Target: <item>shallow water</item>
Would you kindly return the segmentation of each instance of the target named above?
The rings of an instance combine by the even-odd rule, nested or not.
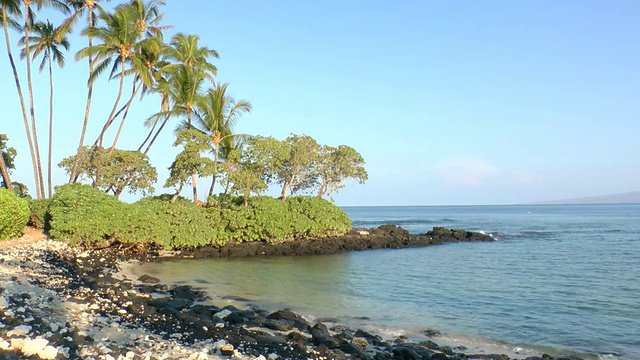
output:
[[[640,205],[560,205],[552,206],[362,207],[345,207],[356,227],[372,227],[387,223],[399,224],[413,233],[424,233],[434,225],[492,233],[499,240],[493,243],[461,243],[413,249],[369,251],[323,256],[182,260],[146,264],[135,271],[159,277],[164,281],[194,284],[219,297],[227,295],[239,296],[268,309],[289,307],[312,318],[331,317],[352,325],[374,329],[392,336],[401,333],[411,335],[425,329],[439,329],[450,341],[468,344],[496,344],[506,351],[517,346],[556,354],[575,353],[585,357],[640,359],[640,229]]]

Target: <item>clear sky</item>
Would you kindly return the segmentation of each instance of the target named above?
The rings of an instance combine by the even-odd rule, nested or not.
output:
[[[408,1],[336,0],[222,1],[166,0],[164,23],[174,26],[166,38],[177,32],[200,35],[201,43],[220,52],[217,81],[229,82],[231,95],[251,101],[253,112],[242,117],[235,131],[284,138],[292,133],[310,135],[323,145],[350,145],[363,155],[370,178],[364,186],[350,183],[333,198],[338,205],[508,204],[636,191],[640,189],[640,1]],[[54,69],[56,92],[54,163],[75,152],[83,119],[87,62],[74,63],[74,53],[86,44],[86,40],[71,36],[72,49],[64,69]],[[15,87],[4,48],[0,57],[0,133],[8,133],[11,145],[19,150],[18,167],[12,177],[33,189],[31,164]],[[144,136],[143,119],[158,111],[158,100],[152,96],[134,104],[118,147],[136,149]],[[107,82],[106,77],[97,82],[87,142],[94,141],[116,97],[116,81]],[[167,131],[149,155],[160,173],[156,193],[174,191],[162,188],[177,149],[171,146],[173,134]],[[41,152],[46,159],[46,124],[48,120],[48,78],[34,71]],[[55,167],[55,184],[66,181],[63,172]],[[201,183],[201,198],[208,185],[208,180]],[[19,36],[12,34],[13,47]],[[113,140],[114,130],[106,137]]]

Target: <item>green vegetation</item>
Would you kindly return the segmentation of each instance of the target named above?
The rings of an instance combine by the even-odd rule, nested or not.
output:
[[[260,196],[250,198],[246,207],[242,197],[212,197],[203,208],[183,198],[178,198],[172,203],[167,200],[172,196],[149,197],[132,204],[125,203],[88,185],[72,184],[58,187],[45,213],[41,218],[47,218],[50,235],[56,239],[67,240],[73,244],[91,247],[107,245],[115,243],[149,244],[167,249],[182,249],[208,245],[221,246],[229,242],[265,241],[271,243],[290,241],[298,239],[313,239],[343,235],[351,228],[351,220],[340,208],[323,199],[300,196],[292,197],[285,203],[272,197]],[[32,213],[41,211],[42,202],[33,201]]]
[[[25,227],[29,218],[29,207],[26,200],[18,197],[11,191],[4,188],[0,188],[0,240],[11,239],[22,235],[22,231]]]
[[[335,147],[320,144],[310,136],[292,134],[283,141],[271,137],[234,133],[234,127],[242,116],[251,112],[252,105],[244,99],[236,100],[228,92],[229,84],[216,80],[217,68],[212,62],[220,56],[216,51],[200,43],[199,36],[177,32],[167,43],[163,33],[172,26],[162,23],[164,0],[127,0],[107,8],[104,0],[71,0],[39,1],[4,0],[0,2],[7,53],[22,112],[22,120],[31,157],[36,200],[30,203],[30,225],[48,229],[53,237],[89,246],[105,243],[151,243],[167,249],[260,240],[271,242],[291,241],[300,238],[317,238],[344,233],[351,223],[342,211],[322,198],[344,187],[347,178],[362,183],[367,180],[363,157],[345,144]],[[53,65],[64,66],[66,53],[71,47],[67,37],[74,29],[88,41],[75,52],[75,61],[88,61],[86,88],[87,93],[84,120],[76,125],[81,129],[77,151],[57,164],[69,175],[69,184],[52,189],[52,145],[55,141],[53,115],[54,98]],[[159,178],[147,154],[166,126],[175,128],[173,146],[181,148],[170,167],[164,187],[173,189],[173,195],[143,199],[133,204],[122,203],[117,198],[125,191],[150,196]],[[38,138],[37,104],[33,97],[31,64],[37,60],[41,72],[47,68],[49,89],[48,154],[47,178],[45,182]],[[116,148],[135,97],[160,102],[160,107],[147,117],[144,124],[150,129],[136,150]],[[108,101],[110,110],[97,125],[99,132],[94,142],[85,144],[91,109],[93,86],[105,74],[119,85],[111,98],[96,100]],[[0,134],[0,172],[3,186],[27,198],[27,187],[10,179],[15,163],[16,150],[7,146],[7,136]],[[211,179],[207,203],[198,200],[197,182],[202,178]],[[26,64],[26,74],[19,74],[13,54],[15,50]],[[193,188],[193,203],[180,197],[183,188],[189,185]],[[40,12],[62,19],[61,24],[38,20]],[[262,195],[276,185],[280,194],[279,200]],[[12,48],[10,30],[18,31],[17,49]],[[293,196],[297,194],[315,194],[317,199]],[[20,83],[26,79],[26,92]]]

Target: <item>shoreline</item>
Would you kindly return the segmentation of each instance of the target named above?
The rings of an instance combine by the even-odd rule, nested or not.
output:
[[[388,340],[360,329],[348,329],[343,324],[313,323],[288,310],[269,312],[259,309],[245,309],[234,306],[216,307],[200,290],[187,286],[169,286],[150,276],[128,279],[122,268],[126,260],[141,261],[134,256],[104,250],[86,251],[72,248],[63,243],[42,237],[34,239],[28,236],[21,240],[13,240],[0,246],[0,306],[1,320],[0,353],[6,357],[34,356],[44,359],[58,359],[93,357],[101,359],[160,358],[219,359],[233,358],[246,359],[287,359],[291,358],[326,359],[491,359],[526,358],[497,354],[463,354],[467,349],[454,350],[429,340],[418,343],[402,337]]]

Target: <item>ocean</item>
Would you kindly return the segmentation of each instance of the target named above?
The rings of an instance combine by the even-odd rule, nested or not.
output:
[[[438,330],[442,336],[432,339],[438,343],[466,347],[465,352],[499,352],[524,356],[545,353],[556,355],[576,355],[588,359],[640,359],[640,204],[624,205],[429,206],[417,207],[344,207],[356,227],[376,227],[383,224],[396,224],[415,234],[425,233],[434,226],[484,232],[493,236],[497,241],[489,243],[458,243],[419,248],[365,251],[322,256],[266,257],[227,259],[178,260],[144,264],[134,269],[134,273],[156,276],[166,283],[190,284],[207,291],[218,303],[237,302],[241,306],[255,305],[270,310],[289,308],[311,319],[331,320],[375,332],[390,338],[401,335],[414,339],[424,338],[424,330]]]

